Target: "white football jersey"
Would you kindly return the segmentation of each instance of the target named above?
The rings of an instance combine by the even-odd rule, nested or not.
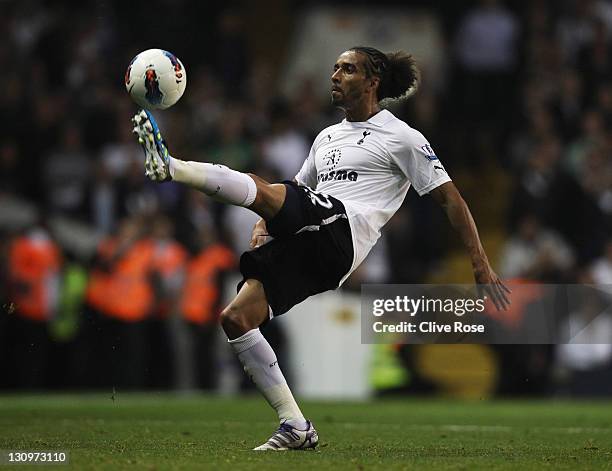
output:
[[[350,122],[346,120],[325,129],[316,137],[308,157],[295,178],[298,184],[307,186],[318,192],[335,197],[344,204],[351,228],[354,254],[352,267],[340,284],[354,271],[365,258],[380,236],[380,230],[400,207],[411,185],[422,195],[451,180],[429,143],[422,134],[386,110],[382,110],[365,122]]]

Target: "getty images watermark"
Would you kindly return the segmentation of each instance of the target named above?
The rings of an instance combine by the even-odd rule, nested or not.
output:
[[[412,344],[435,343],[524,344],[612,343],[612,285],[562,285],[540,284],[508,281],[512,293],[508,296],[512,304],[505,310],[497,310],[484,291],[473,285],[396,285],[368,284],[362,286],[361,308],[362,314],[362,343],[391,343]]]

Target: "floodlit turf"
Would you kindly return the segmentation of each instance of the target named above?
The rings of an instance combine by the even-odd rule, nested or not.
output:
[[[320,402],[304,403],[303,408],[314,422],[320,434],[320,447],[315,452],[251,452],[251,448],[266,440],[275,426],[274,416],[259,397],[224,399],[196,396],[183,397],[165,394],[130,395],[117,393],[114,402],[109,395],[80,395],[0,396],[0,449],[37,450],[61,449],[70,452],[71,469],[219,469],[238,470],[307,469],[312,470],[371,469],[612,469],[612,402],[475,402],[431,401],[410,399],[364,403]]]

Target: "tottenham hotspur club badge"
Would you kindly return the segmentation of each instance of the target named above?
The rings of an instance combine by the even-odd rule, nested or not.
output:
[[[372,133],[368,130],[364,130],[366,131],[363,131],[363,136],[357,143],[358,145],[362,145],[366,137]]]

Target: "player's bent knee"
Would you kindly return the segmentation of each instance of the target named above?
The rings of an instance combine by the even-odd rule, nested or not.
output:
[[[280,209],[284,201],[286,192],[285,185],[276,183],[272,184],[266,181],[257,175],[248,173],[248,175],[255,181],[257,188],[257,193],[254,203],[248,208],[254,211],[262,217],[267,220],[273,217]]]
[[[238,337],[244,334],[253,328],[243,310],[235,306],[231,305],[223,310],[220,315],[220,319],[222,327],[230,339]]]

